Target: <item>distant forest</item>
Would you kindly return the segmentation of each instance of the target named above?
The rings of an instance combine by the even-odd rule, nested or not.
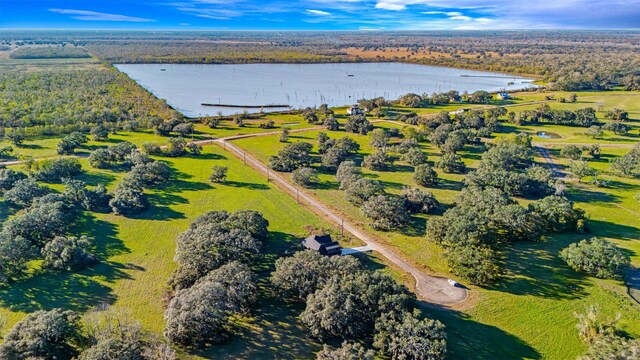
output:
[[[81,47],[61,46],[41,46],[39,47],[25,46],[19,48],[11,53],[11,58],[18,59],[41,59],[64,58],[89,58],[90,56],[85,49]]]
[[[30,66],[0,67],[0,135],[4,135],[5,129],[14,128],[24,128],[24,137],[60,134],[64,134],[76,131],[88,132],[93,126],[102,125],[112,129],[134,129],[140,127],[150,127],[150,123],[183,117],[163,101],[156,98],[125,75],[112,68],[96,64],[88,64],[76,65],[68,65]]]
[[[66,43],[83,46],[99,58],[114,63],[289,63],[395,61],[493,71],[534,76],[546,82],[551,89],[568,90],[601,90],[619,86],[629,89],[640,90],[640,31],[528,31],[410,32],[173,32],[133,32],[85,31],[69,32],[49,31],[29,32],[15,31],[0,33],[0,43],[21,40],[23,44],[53,44]]]

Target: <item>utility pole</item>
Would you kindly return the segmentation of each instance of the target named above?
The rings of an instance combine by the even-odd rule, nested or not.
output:
[[[270,171],[268,167],[267,168],[267,179],[269,183],[270,180]]]
[[[297,194],[297,202],[300,203],[300,197],[299,190],[300,189],[296,188]]]
[[[246,165],[246,153],[243,153],[244,165]]]
[[[341,236],[344,237],[344,218],[341,218]]]

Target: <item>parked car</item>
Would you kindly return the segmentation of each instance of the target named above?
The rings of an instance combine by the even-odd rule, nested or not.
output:
[[[448,279],[449,284],[455,287],[459,286],[458,285],[458,281],[457,283],[456,281],[452,279]]]

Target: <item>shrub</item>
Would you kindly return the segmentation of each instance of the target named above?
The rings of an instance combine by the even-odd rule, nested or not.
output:
[[[587,161],[579,160],[581,161],[570,161],[569,167],[572,174],[579,180],[585,177],[592,176],[597,174],[596,170],[590,167]]]
[[[338,131],[340,125],[336,118],[332,117],[334,116],[329,116],[324,120],[323,125],[327,130],[332,131]]]
[[[177,157],[185,155],[187,152],[187,142],[183,137],[173,138],[169,139],[169,143],[167,147],[166,155],[172,157]]]
[[[303,167],[297,169],[292,172],[292,181],[297,184],[304,187],[310,187],[320,182],[318,175],[318,173],[315,169],[307,167]]]
[[[449,266],[453,273],[466,279],[473,284],[484,285],[494,283],[500,277],[501,271],[498,265],[499,259],[495,251],[489,247],[484,245],[474,246],[464,246],[460,245],[447,248],[446,253]]]
[[[567,145],[561,149],[560,154],[562,157],[567,158],[574,160],[578,160],[581,158],[583,150],[579,147],[575,145]]]
[[[63,179],[72,177],[82,173],[82,167],[78,159],[72,158],[59,158],[51,161],[47,159],[34,162],[30,170],[31,174],[38,180],[50,182],[59,182]]]
[[[607,278],[622,279],[630,264],[630,259],[619,249],[614,245],[606,240],[595,237],[588,240],[583,240],[576,244],[572,244],[568,247],[562,250],[559,255],[570,267],[577,271],[582,271],[599,278]]]
[[[350,185],[354,183],[358,180],[362,178],[360,168],[356,166],[355,162],[351,161],[342,161],[338,167],[336,174],[336,179],[340,184],[340,189],[343,190],[347,189]]]
[[[73,312],[60,309],[55,309],[48,311],[39,310],[29,314],[12,328],[5,337],[5,341],[0,347],[0,359],[25,359],[29,358],[48,359],[69,359],[76,355],[75,345],[80,337],[78,332],[79,324],[79,317]]]
[[[233,262],[210,272],[191,287],[178,291],[169,304],[165,313],[166,326],[163,333],[165,337],[175,344],[186,347],[203,347],[211,343],[220,343],[228,339],[229,335],[227,328],[228,318],[235,313],[248,310],[248,308],[255,300],[257,289],[253,275],[247,267],[237,262]]]
[[[2,168],[0,171],[0,190],[9,190],[15,186],[18,181],[26,179],[27,175],[21,172],[17,171],[7,168]]]
[[[370,198],[374,196],[384,194],[384,187],[377,181],[365,178],[361,178],[352,183],[346,190],[346,197],[348,201],[355,205],[360,205],[366,201]]]
[[[446,350],[446,339],[445,326],[439,321],[426,318],[422,320],[418,318],[418,314],[405,311],[401,315],[393,314],[384,314],[377,320],[375,325],[376,331],[374,338],[374,346],[393,359],[425,359],[436,360],[445,358]]]
[[[373,331],[374,324],[381,314],[391,311],[399,311],[408,309],[414,298],[404,286],[398,285],[390,276],[378,272],[362,271],[339,278],[335,277],[331,278],[326,285],[308,297],[306,308],[299,318],[309,329],[312,336],[322,339],[332,336],[343,338],[362,338]]]
[[[427,163],[427,155],[418,148],[416,147],[411,147],[401,158],[401,160],[413,166],[416,166]]]
[[[430,213],[440,205],[433,194],[427,191],[423,191],[417,188],[412,188],[406,187],[403,192],[402,197],[404,201],[404,204],[408,211],[414,213],[422,213],[426,214]]]
[[[446,153],[436,162],[435,167],[441,169],[446,173],[464,173],[466,170],[466,166],[459,155],[452,153]]]
[[[322,287],[333,277],[341,278],[354,273],[362,269],[362,265],[358,259],[354,257],[344,256],[334,256],[330,257],[324,256],[315,251],[299,251],[289,257],[277,259],[275,263],[275,270],[271,275],[271,281],[281,294],[292,300],[304,301],[308,296]]]
[[[427,164],[422,164],[415,167],[413,178],[414,182],[419,185],[426,187],[436,185],[438,182],[438,177],[437,173],[433,170],[431,166]]]
[[[371,225],[374,229],[387,231],[404,226],[409,222],[410,218],[409,214],[402,200],[394,196],[382,195],[378,195],[370,198],[362,204],[361,213],[372,221]]]
[[[46,244],[42,251],[42,255],[44,258],[46,267],[54,270],[75,271],[90,267],[98,262],[97,258],[87,250],[92,244],[86,236],[81,236],[80,238],[72,237],[64,237],[58,236]]]
[[[173,289],[183,289],[189,287],[210,271],[234,260],[246,261],[250,260],[252,255],[258,253],[268,235],[268,221],[263,218],[261,214],[254,211],[240,211],[230,214],[225,211],[211,211],[199,217],[190,225],[189,229],[178,237],[175,260],[178,264],[178,268],[170,278],[169,282]]]
[[[353,133],[357,133],[362,135],[366,135],[366,134],[373,129],[373,125],[368,121],[364,115],[356,115],[350,117],[345,125],[345,131]]]
[[[365,157],[362,165],[367,168],[371,170],[378,171],[382,171],[386,169],[388,165],[392,163],[393,159],[383,150],[379,150],[374,153],[370,154]]]
[[[228,167],[216,165],[212,167],[212,173],[209,178],[211,182],[218,183],[223,182],[225,181],[227,177]]]
[[[351,343],[345,341],[338,349],[331,349],[328,345],[324,345],[323,349],[316,355],[316,360],[373,360],[375,353],[371,350],[366,350],[360,343]]]
[[[379,129],[375,129],[369,133],[370,143],[371,146],[375,148],[384,148],[387,146],[388,142],[388,137],[384,129],[378,128]]]
[[[48,189],[37,184],[36,180],[32,178],[24,178],[15,182],[12,188],[5,192],[4,197],[5,200],[15,205],[22,207],[26,207],[30,206],[34,199],[49,193]]]
[[[271,156],[269,159],[269,167],[274,170],[284,172],[291,172],[300,167],[307,166],[311,163],[312,159],[309,152],[313,149],[311,143],[301,142],[297,143],[288,144],[275,156]]]
[[[107,128],[102,125],[96,125],[90,129],[90,133],[95,141],[103,141],[107,139],[108,139],[109,132]]]
[[[112,195],[112,199],[109,201],[109,205],[112,209],[113,213],[117,215],[131,215],[138,214],[146,210],[149,206],[148,200],[140,184],[134,181],[128,180],[125,177],[116,187]]]
[[[159,155],[162,153],[162,149],[158,143],[150,142],[145,142],[142,146],[142,151],[149,155]]]
[[[288,142],[289,138],[289,129],[285,128],[283,128],[280,135],[279,142],[285,143]]]

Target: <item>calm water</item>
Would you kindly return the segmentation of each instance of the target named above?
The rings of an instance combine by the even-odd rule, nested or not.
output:
[[[230,65],[202,64],[121,64],[116,67],[156,95],[189,117],[221,114],[228,115],[242,112],[246,109],[203,106],[202,103],[254,106],[271,105],[285,105],[295,108],[302,108],[326,103],[331,106],[350,105],[363,98],[383,97],[387,99],[396,99],[409,92],[420,94],[454,90],[472,92],[478,90],[496,91],[503,89],[520,89],[531,86],[531,80],[495,73],[398,63],[345,63],[341,64],[252,64]],[[248,108],[248,112],[258,112],[261,108]],[[263,109],[275,111],[284,109]]]

